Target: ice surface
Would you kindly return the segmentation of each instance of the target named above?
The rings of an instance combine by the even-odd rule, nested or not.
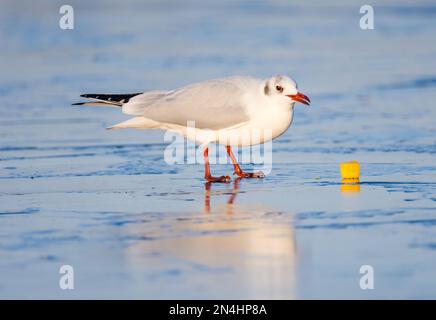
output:
[[[436,298],[436,103],[436,6],[430,1],[388,1],[375,5],[375,30],[364,31],[359,28],[359,1],[310,2],[304,1],[173,1],[68,1],[75,8],[75,30],[65,31],[58,28],[59,8],[53,1],[1,1],[0,9],[0,298],[425,298]],[[172,89],[192,82],[229,75],[250,75],[265,77],[278,73],[289,74],[299,82],[299,88],[313,100],[312,107],[297,106],[293,126],[273,144],[273,171],[263,181],[244,180],[226,185],[204,185],[202,165],[166,165],[162,158],[166,143],[161,132],[127,131],[106,132],[105,127],[128,118],[114,109],[70,107],[82,92],[135,92],[154,89]],[[362,165],[362,181],[359,192],[341,192],[339,162],[357,159]],[[75,267],[75,290],[64,291],[59,288],[59,267],[65,263]],[[360,290],[359,267],[370,264],[375,270],[375,290]],[[214,174],[231,174],[231,165],[213,166]]]

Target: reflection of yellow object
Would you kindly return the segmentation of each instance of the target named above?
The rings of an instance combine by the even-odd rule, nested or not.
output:
[[[348,162],[344,162],[340,164],[340,172],[344,183],[345,182],[359,182],[360,172],[360,164],[356,161],[352,161]]]
[[[357,183],[343,183],[341,186],[341,192],[346,193],[360,192],[360,185]]]

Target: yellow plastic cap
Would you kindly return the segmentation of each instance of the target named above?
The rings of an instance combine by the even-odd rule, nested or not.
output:
[[[360,175],[360,166],[359,162],[355,161],[350,161],[348,162],[344,162],[340,164],[340,171],[343,181],[348,181],[352,182],[355,181],[359,181]]]

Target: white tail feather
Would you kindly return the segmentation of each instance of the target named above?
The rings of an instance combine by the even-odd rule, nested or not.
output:
[[[158,122],[142,117],[135,117],[126,121],[119,123],[107,128],[108,130],[119,129],[129,128],[142,129],[154,129],[159,128],[160,124]]]

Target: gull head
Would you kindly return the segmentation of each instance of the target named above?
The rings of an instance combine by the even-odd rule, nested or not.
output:
[[[280,103],[284,103],[293,105],[296,101],[306,105],[310,105],[310,99],[304,94],[298,91],[297,87],[297,83],[291,78],[286,76],[280,75],[272,77],[265,82],[264,90],[264,94]]]

